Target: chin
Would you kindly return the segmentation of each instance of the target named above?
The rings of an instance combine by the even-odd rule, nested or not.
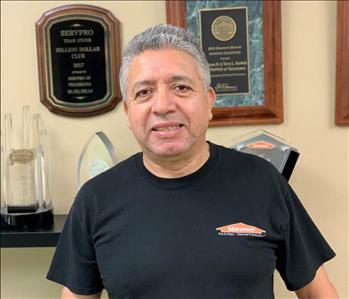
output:
[[[156,146],[148,148],[149,151],[154,155],[160,157],[172,157],[181,155],[189,149],[189,146],[178,145],[168,144],[169,145]]]

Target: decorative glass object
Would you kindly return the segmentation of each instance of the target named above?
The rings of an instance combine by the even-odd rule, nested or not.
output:
[[[47,133],[43,126],[40,114],[31,115],[29,106],[24,106],[22,112],[22,130],[13,131],[12,114],[5,114],[3,119],[4,125],[1,156],[2,154],[2,172],[1,183],[2,187],[1,198],[1,226],[17,228],[38,228],[51,226],[53,222],[52,203],[49,193],[48,166],[47,147],[46,143]]]
[[[253,154],[263,158],[273,164],[286,179],[289,180],[294,168],[298,158],[299,154],[298,150],[291,146],[289,141],[283,138],[264,130],[257,130],[250,133],[244,135],[236,139],[234,139],[232,144],[230,147],[242,152]]]
[[[114,147],[109,139],[103,132],[100,131],[93,134],[89,139],[83,149],[79,158],[77,169],[77,179],[78,189],[80,189],[83,184],[95,176],[105,171],[117,163]]]

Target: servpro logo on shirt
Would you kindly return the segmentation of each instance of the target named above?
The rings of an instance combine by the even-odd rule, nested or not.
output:
[[[245,224],[246,223],[239,222],[241,223],[237,223],[224,226],[216,228],[216,231],[217,229],[219,235],[228,236],[246,236],[263,237],[266,235],[266,231],[257,227]]]

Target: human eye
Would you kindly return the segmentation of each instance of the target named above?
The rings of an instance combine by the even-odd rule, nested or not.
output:
[[[177,92],[181,94],[187,94],[193,89],[189,86],[184,84],[176,84],[174,88],[176,91]]]
[[[135,97],[133,98],[138,99],[136,98],[143,99],[148,97],[152,94],[152,90],[148,88],[145,88],[140,90],[135,93]]]

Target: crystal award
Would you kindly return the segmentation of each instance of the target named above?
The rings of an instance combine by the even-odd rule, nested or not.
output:
[[[103,132],[99,131],[92,135],[87,142],[82,151],[78,161],[77,170],[77,178],[78,190],[87,181],[110,168],[117,163],[114,147],[109,139]]]
[[[289,180],[299,156],[298,150],[291,146],[289,141],[283,138],[264,130],[257,130],[252,132],[235,139],[230,147],[235,149],[238,151],[256,155],[263,158],[273,164],[286,179]]]
[[[49,193],[48,174],[48,165],[46,139],[47,132],[43,127],[40,114],[31,115],[29,106],[24,106],[22,112],[22,130],[17,131],[13,130],[12,121],[12,114],[9,113],[4,115],[4,129],[2,137],[3,146],[1,151],[2,157],[2,182],[1,226],[8,227],[19,228],[23,229],[27,227],[36,228],[48,227],[53,223],[52,204]]]

